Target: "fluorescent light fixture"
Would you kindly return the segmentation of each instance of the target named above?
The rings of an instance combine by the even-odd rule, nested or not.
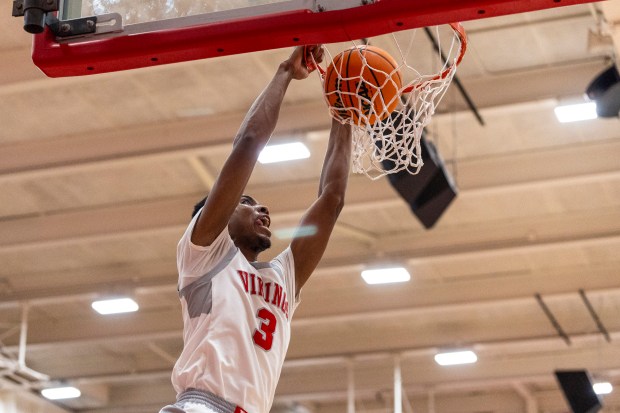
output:
[[[434,358],[436,362],[440,365],[444,366],[475,363],[477,360],[477,355],[472,351],[466,350],[468,351],[459,351],[440,353],[436,354]]]
[[[302,142],[293,142],[293,143],[270,145],[264,148],[259,155],[258,161],[262,164],[274,163],[298,159],[304,159],[309,157],[310,153],[307,147]]]
[[[411,277],[409,273],[405,268],[399,267],[392,268],[387,268],[367,270],[362,271],[361,275],[367,284],[380,284],[393,283],[404,282],[409,281]]]
[[[608,394],[612,392],[613,388],[610,382],[599,382],[593,384],[593,388],[595,393],[599,395]]]
[[[76,398],[80,396],[81,394],[80,390],[76,388],[71,386],[65,387],[49,388],[41,390],[41,394],[46,398],[50,400],[56,400]]]
[[[317,233],[317,228],[313,225],[307,225],[309,226],[294,227],[290,227],[277,230],[274,231],[274,235],[279,239],[288,239],[299,238],[314,235]]]
[[[118,298],[116,299],[112,299],[96,301],[91,304],[92,308],[99,313],[104,315],[121,313],[132,312],[136,312],[139,308],[138,304],[130,298]]]
[[[598,117],[596,109],[596,102],[588,102],[586,103],[575,104],[571,105],[559,106],[554,109],[557,118],[561,123],[565,123],[579,121],[595,119]]]

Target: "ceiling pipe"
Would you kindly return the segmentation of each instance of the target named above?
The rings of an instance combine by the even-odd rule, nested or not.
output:
[[[538,413],[538,403],[536,399],[526,387],[523,383],[515,381],[513,384],[513,387],[520,396],[524,399],[526,406],[526,413]]]
[[[347,405],[347,413],[355,413],[355,393],[354,370],[354,361],[351,357],[347,361],[347,376],[348,380]]]
[[[591,317],[595,323],[598,329],[605,338],[608,343],[612,342],[608,331],[602,322],[600,318],[596,312],[583,289],[580,289],[579,292],[583,302],[587,309]]]
[[[18,358],[18,367],[25,367],[25,361],[26,347],[28,324],[28,317],[30,306],[28,302],[22,303],[21,324],[19,345]]]
[[[454,85],[458,90],[465,101],[470,110],[473,114],[481,126],[485,126],[485,122],[476,106],[471,97],[462,84],[457,74],[454,74],[453,81]],[[442,63],[447,61],[447,60],[437,40],[428,27],[425,27],[424,30],[427,36],[432,44],[435,51],[439,53],[441,58]]]
[[[3,370],[0,371],[0,379],[2,383],[10,382],[19,384],[20,388],[28,388],[35,387],[41,382],[49,381],[49,376],[45,375],[26,366],[26,351],[28,323],[28,317],[30,306],[26,301],[22,306],[18,352],[17,360],[13,360],[4,354],[0,354],[0,366]]]
[[[403,407],[405,411],[405,413],[415,413],[412,406],[407,393],[406,391],[403,391]]]
[[[569,346],[572,344],[570,338],[567,334],[563,329],[549,308],[543,300],[541,295],[537,293],[535,297],[539,305],[559,336],[563,339],[565,343]]]
[[[400,360],[400,355],[394,355],[394,413],[402,413],[402,380]]]
[[[26,302],[22,304],[22,307],[20,333],[17,361],[8,359],[0,355],[0,359],[9,369],[1,373],[0,374],[4,378],[9,377],[13,380],[25,386],[32,384],[36,385],[40,382],[49,380],[49,376],[34,370],[26,366],[26,350],[27,342],[28,318],[30,307],[30,303]]]

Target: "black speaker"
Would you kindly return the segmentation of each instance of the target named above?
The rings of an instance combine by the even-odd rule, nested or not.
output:
[[[388,175],[389,181],[399,194],[409,205],[412,211],[422,224],[428,229],[433,227],[457,195],[457,189],[449,173],[445,168],[443,161],[432,142],[428,141],[423,134],[421,140],[422,158],[424,164],[417,175],[411,175],[407,170]]]
[[[597,113],[599,117],[618,117],[620,114],[620,73],[615,65],[607,69],[596,77],[587,88],[586,92],[587,96],[597,104]]]
[[[602,408],[602,404],[596,393],[594,392],[592,383],[587,370],[572,370],[570,371],[555,371],[555,374],[564,394],[565,398],[569,404],[573,413],[596,413]]]

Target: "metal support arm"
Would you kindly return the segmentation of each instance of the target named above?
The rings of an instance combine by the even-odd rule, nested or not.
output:
[[[59,10],[58,0],[13,0],[13,10],[12,15],[15,17],[24,16],[24,30],[30,33],[35,34],[43,32],[45,25],[45,21],[47,13],[57,11]]]

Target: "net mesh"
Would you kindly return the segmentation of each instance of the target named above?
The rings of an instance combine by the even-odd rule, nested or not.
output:
[[[354,44],[355,53],[360,53],[362,68],[351,73],[342,62],[344,58],[335,57],[325,48],[327,62],[333,62],[331,76],[336,75],[335,86],[326,87],[326,82],[333,83],[332,79],[326,79],[325,70],[321,69],[321,78],[331,115],[339,121],[353,125],[353,172],[364,174],[373,179],[405,170],[412,174],[417,174],[423,165],[420,141],[424,128],[429,124],[437,106],[446,92],[455,74],[466,47],[466,38],[461,26],[455,23],[448,28],[448,47],[442,47],[440,39],[447,36],[439,33],[439,28],[435,29],[436,36],[429,29],[425,29],[434,43],[434,56],[429,75],[414,67],[409,61],[415,59],[416,53],[414,47],[417,30],[407,35],[403,45],[403,36],[390,35],[392,55],[398,66],[394,69],[374,66],[359,50],[363,50],[365,46]],[[396,93],[392,96],[381,92],[392,88]],[[348,89],[340,86],[356,84]]]

